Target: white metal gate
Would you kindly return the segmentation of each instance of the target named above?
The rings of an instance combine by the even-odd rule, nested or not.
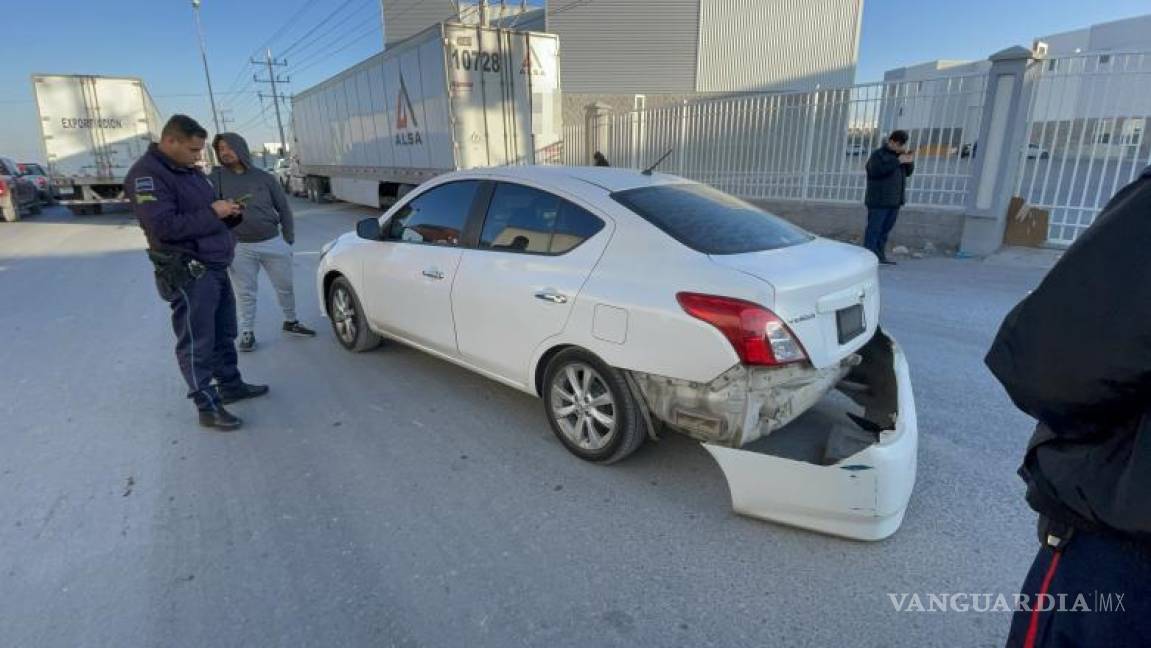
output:
[[[1033,205],[1050,211],[1049,242],[1061,245],[1069,244],[1094,221],[1097,214],[1116,191],[1135,178],[1141,169],[1151,163],[1151,140],[1146,136],[1151,114],[1151,52],[1112,52],[1048,58],[1037,62],[1030,83],[1030,95],[1026,109],[1027,131],[1015,192]]]
[[[906,129],[917,152],[916,170],[908,189],[909,204],[961,208],[972,188],[971,161],[981,121],[986,79],[982,74],[905,82],[886,82],[807,92],[737,96],[603,116],[591,143],[585,126],[564,126],[564,163],[586,165],[594,149],[603,152],[613,166],[645,168],[670,151],[660,170],[701,181],[745,198],[809,200],[862,203],[866,182],[864,166],[869,155],[893,129]]]

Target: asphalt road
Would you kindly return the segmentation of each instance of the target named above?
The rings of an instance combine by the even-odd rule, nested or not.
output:
[[[883,543],[850,542],[733,515],[722,473],[698,443],[669,437],[614,467],[593,466],[571,457],[551,434],[537,400],[395,344],[361,356],[342,351],[318,311],[312,276],[319,247],[369,212],[353,206],[298,203],[296,278],[301,318],[321,331],[316,340],[284,338],[270,285],[263,279],[257,352],[240,356],[246,379],[272,384],[270,396],[234,406],[249,424],[235,435],[204,432],[197,426],[173,357],[167,307],[155,295],[139,229],[124,213],[75,219],[59,208],[17,224],[0,224],[0,431],[0,646],[548,646],[1001,645],[1010,620],[1006,613],[896,612],[888,593],[1015,593],[1034,551],[1033,520],[1014,472],[1030,430],[980,363],[1000,318],[1043,276],[1040,269],[945,259],[913,260],[883,271],[884,324],[905,347],[912,365],[921,433],[918,486],[902,529]]]

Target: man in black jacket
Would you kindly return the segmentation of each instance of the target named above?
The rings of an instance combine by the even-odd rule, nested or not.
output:
[[[988,355],[987,364],[1018,407],[1039,421],[1018,473],[1027,484],[1027,501],[1039,514],[1039,552],[1022,587],[1032,604],[1015,612],[1008,646],[1151,646],[1151,261],[1151,166],[1115,196],[1036,289],[1007,316]]]
[[[899,210],[905,202],[906,181],[914,172],[914,156],[907,148],[909,138],[906,131],[896,130],[891,133],[885,145],[873,151],[866,164],[867,178],[865,204],[868,210],[868,222],[865,235],[864,246],[876,254],[882,264],[895,265],[893,261],[888,260],[885,252],[889,235],[895,225]]]

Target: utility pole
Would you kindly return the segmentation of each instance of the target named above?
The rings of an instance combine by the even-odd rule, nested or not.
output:
[[[290,83],[290,77],[280,77],[275,74],[274,66],[287,66],[287,60],[274,60],[269,47],[266,51],[266,58],[264,62],[253,58],[251,62],[256,65],[266,64],[268,71],[268,79],[260,79],[257,75],[253,75],[254,82],[263,83],[269,83],[271,87],[271,98],[274,105],[280,141],[281,155],[287,154],[286,139],[282,122],[280,107],[280,97],[277,86],[278,83]],[[260,93],[261,100],[264,93]]]
[[[234,123],[237,121],[235,119],[228,116],[232,111],[232,109],[219,109],[219,119],[222,130],[221,132],[228,131],[228,123]]]
[[[220,123],[216,103],[214,97],[206,54],[206,48],[205,39],[199,12],[201,0],[192,0],[192,4],[199,42],[200,51],[205,74],[216,132],[220,132]]]

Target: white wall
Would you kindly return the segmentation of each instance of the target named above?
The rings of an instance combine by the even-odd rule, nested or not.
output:
[[[811,90],[817,87],[843,87],[854,83],[863,0],[701,0],[699,67],[696,90],[702,92]]]

